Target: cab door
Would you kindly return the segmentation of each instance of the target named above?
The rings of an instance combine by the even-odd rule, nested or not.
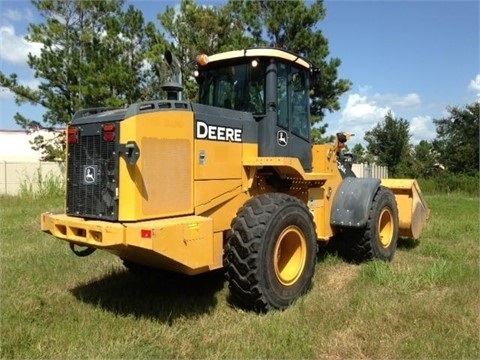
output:
[[[275,152],[275,156],[279,156],[294,157],[299,159],[305,171],[311,171],[312,156],[311,152],[310,129],[309,102],[309,75],[308,71],[285,63],[279,63],[277,66],[277,116],[275,136],[276,136]]]

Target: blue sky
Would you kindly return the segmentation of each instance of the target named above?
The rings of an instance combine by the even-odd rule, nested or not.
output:
[[[338,72],[340,77],[350,79],[353,83],[352,89],[341,98],[341,109],[325,118],[329,125],[327,133],[332,134],[338,131],[356,133],[350,144],[363,142],[364,133],[374,127],[388,111],[409,121],[413,144],[423,139],[429,140],[435,137],[433,119],[445,116],[447,106],[460,106],[480,100],[480,23],[480,2],[475,0],[467,1],[419,1],[405,0],[401,1],[327,0],[325,6],[327,13],[326,19],[317,25],[329,41],[331,57],[340,57],[342,64]],[[39,53],[40,46],[24,41],[28,23],[43,21],[30,2],[0,0],[0,69],[4,74],[17,73],[21,82],[33,86],[39,84],[26,64],[27,52]],[[28,105],[16,106],[11,93],[0,87],[0,129],[19,129],[12,118],[17,111],[36,120],[40,120],[44,109]],[[155,16],[164,10],[166,5],[175,6],[178,2],[168,1],[139,0],[128,1],[144,12],[146,19],[158,23]],[[200,0],[202,4],[219,5],[221,1]]]

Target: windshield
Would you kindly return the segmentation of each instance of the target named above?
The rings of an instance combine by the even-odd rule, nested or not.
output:
[[[199,86],[199,102],[203,104],[243,111],[251,112],[254,114],[265,114],[265,72],[266,64],[255,60],[250,63],[236,64],[226,64],[213,68],[201,71],[197,79]]]

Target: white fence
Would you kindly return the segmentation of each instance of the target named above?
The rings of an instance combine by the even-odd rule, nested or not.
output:
[[[18,194],[22,186],[26,186],[31,187],[33,191],[43,182],[47,181],[50,179],[58,179],[63,180],[64,176],[64,163],[60,162],[30,162],[0,161],[0,194],[5,194],[14,195]]]
[[[40,182],[53,178],[63,180],[64,176],[64,163],[60,162],[16,162],[0,161],[0,194],[17,195],[22,186],[29,185],[34,190],[38,187]],[[376,178],[388,178],[388,168],[376,165],[360,164],[352,164],[352,170],[357,177]]]
[[[357,177],[368,178],[376,178],[380,179],[384,178],[388,178],[388,167],[384,166],[373,165],[365,164],[353,164],[352,166],[352,170],[355,174]]]

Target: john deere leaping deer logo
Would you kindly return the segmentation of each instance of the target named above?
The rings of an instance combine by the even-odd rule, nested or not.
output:
[[[282,146],[283,147],[287,145],[288,143],[288,136],[287,132],[283,130],[279,130],[277,133],[277,141],[278,145]]]
[[[85,165],[83,168],[83,184],[86,185],[91,185],[96,184],[97,180],[98,171],[97,170],[97,166],[95,165]]]

